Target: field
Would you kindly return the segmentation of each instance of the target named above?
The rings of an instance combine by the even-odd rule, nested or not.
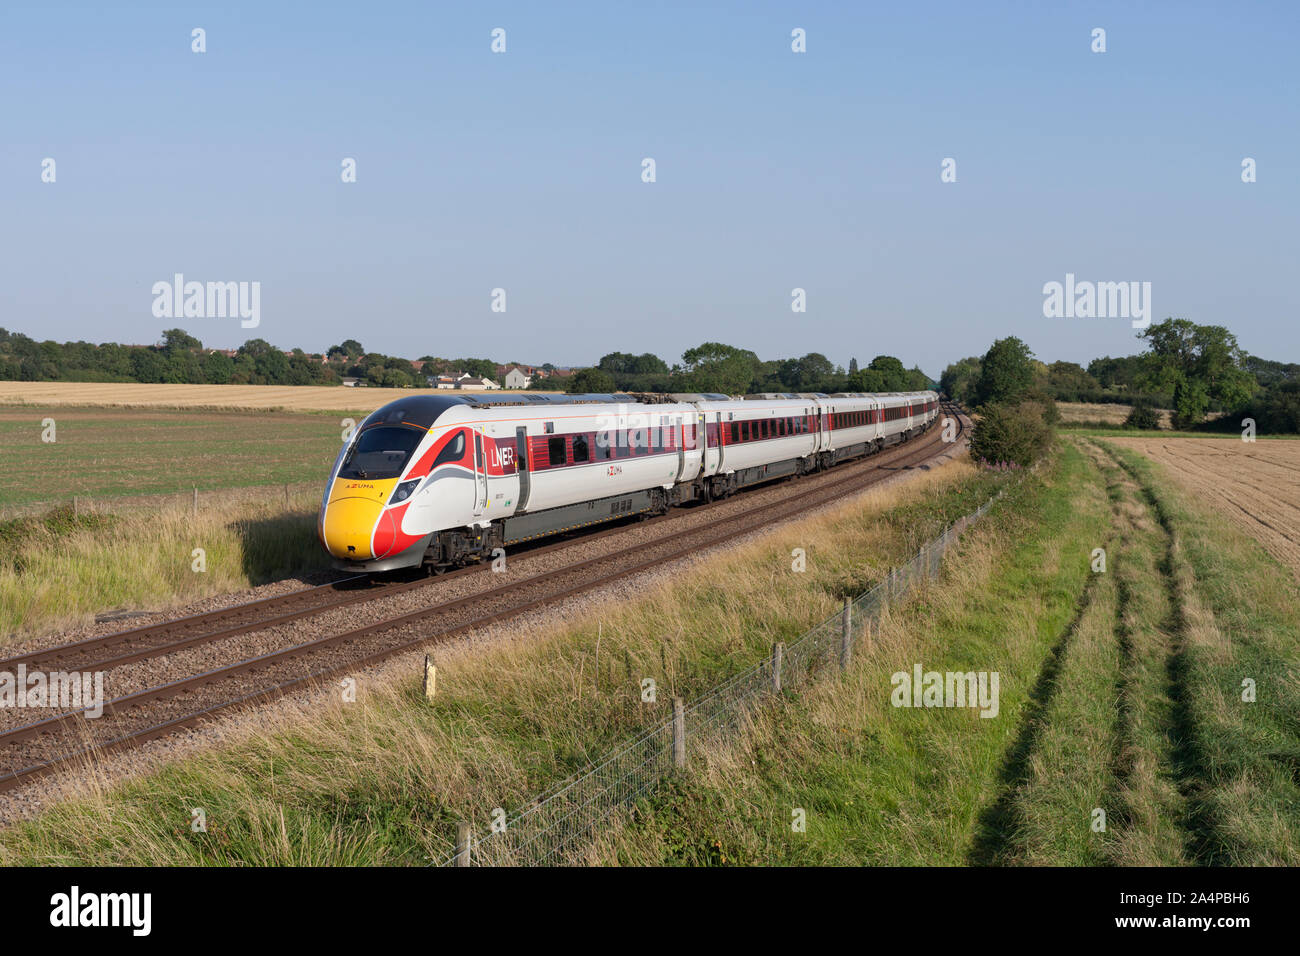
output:
[[[1057,407],[1059,411],[1061,423],[1067,425],[1095,425],[1122,426],[1132,410],[1131,405],[1100,403],[1072,403],[1058,402]],[[1168,430],[1171,426],[1171,411],[1164,409],[1158,410],[1161,428]]]
[[[50,406],[55,405],[234,409],[302,411],[332,411],[367,414],[387,402],[417,394],[427,394],[434,390],[306,386],[285,386],[46,382],[0,381],[0,405]]]
[[[342,430],[338,419],[325,415],[154,409],[143,410],[37,406],[31,410],[0,406],[0,439],[8,451],[0,462],[0,509],[35,503],[69,504],[73,496],[104,497],[147,495],[263,485],[323,481],[340,447]],[[55,419],[55,442],[42,441],[44,418]]]
[[[1275,441],[1244,442],[1239,439],[1179,438],[1135,438],[1126,436],[1109,439],[1166,466],[1166,472],[1178,485],[1256,538],[1271,555],[1300,575],[1300,443]]]

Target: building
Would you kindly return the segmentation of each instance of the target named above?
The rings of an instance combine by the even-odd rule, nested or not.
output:
[[[466,375],[457,380],[455,387],[462,390],[491,390],[500,389],[498,385],[490,379],[484,378],[477,378]]]
[[[508,389],[527,389],[531,383],[532,380],[530,375],[525,373],[520,367],[516,366],[507,371],[504,376],[504,387]]]

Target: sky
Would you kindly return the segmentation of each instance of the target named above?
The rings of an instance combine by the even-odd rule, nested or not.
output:
[[[1055,281],[1150,282],[1153,320],[1174,316],[1229,327],[1253,355],[1300,362],[1300,293],[1296,232],[1300,210],[1300,3],[385,3],[47,3],[0,6],[0,326],[43,339],[149,343],[178,326],[215,348],[235,347],[250,337],[317,352],[350,337],[381,353],[584,365],[611,351],[654,352],[671,363],[704,340],[746,347],[766,359],[821,352],[840,365],[889,353],[936,376],[948,363],[1016,334],[1047,362],[1136,353],[1142,347],[1128,318],[1045,318],[1044,284]],[[188,281],[259,282],[259,326],[244,329],[237,317],[156,317],[154,285],[179,273]],[[205,30],[206,53],[192,52],[194,28]],[[804,289],[806,312],[792,311],[792,290]],[[941,181],[944,160],[955,160],[956,182]],[[1256,182],[1241,181],[1245,158],[1254,159]],[[495,28],[505,30],[505,53],[491,50]],[[342,181],[346,158],[356,160],[356,182]],[[505,312],[493,311],[493,289],[505,289]],[[806,52],[793,52],[793,30],[804,30]],[[1105,52],[1093,52],[1095,28],[1105,30]],[[644,159],[654,159],[655,181],[643,182]],[[43,182],[44,160],[54,159],[55,182]]]

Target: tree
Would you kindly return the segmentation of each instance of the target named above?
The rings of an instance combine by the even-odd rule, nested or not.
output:
[[[188,351],[198,351],[202,349],[202,342],[181,329],[175,328],[162,332],[162,347],[164,351],[169,353],[181,350]]]
[[[798,392],[813,391],[833,389],[835,384],[836,368],[828,358],[820,353],[809,353],[801,358],[784,360],[776,365],[777,376],[780,383],[786,390]]]
[[[464,358],[456,360],[455,365],[463,371],[473,376],[481,378],[495,379],[497,365],[495,361],[488,359]]]
[[[1247,356],[1239,346],[1236,337],[1224,327],[1198,325],[1188,320],[1170,318],[1141,331],[1138,336],[1146,340],[1148,348],[1142,357],[1151,383],[1165,392],[1172,386],[1176,391],[1179,381],[1184,382],[1183,395],[1190,408],[1196,407],[1193,395],[1203,393],[1206,399],[1229,409],[1241,408],[1257,388],[1254,378],[1246,368]],[[1194,383],[1199,389],[1188,392]]]
[[[968,405],[973,403],[974,385],[980,373],[980,359],[976,357],[969,357],[950,364],[941,375],[939,383],[939,390],[955,401]]]
[[[683,353],[689,387],[700,392],[718,392],[733,395],[748,392],[762,364],[755,353],[720,343],[708,342]]]
[[[1103,389],[1137,390],[1144,376],[1143,360],[1138,356],[1116,357],[1105,356],[1091,361],[1087,367],[1087,373],[1095,379]]]
[[[851,376],[858,372],[858,363],[856,357],[851,357],[848,369],[848,374]]]
[[[980,373],[975,385],[973,398],[977,406],[998,402],[1009,402],[1017,400],[1029,390],[1034,381],[1033,354],[1023,341],[1014,336],[996,340],[980,362]]]
[[[565,383],[565,391],[571,394],[603,394],[612,393],[615,389],[614,379],[609,373],[599,368],[594,367],[579,370]]]
[[[1086,394],[1100,389],[1100,383],[1078,364],[1058,360],[1045,368],[1047,372],[1045,386],[1046,390],[1058,401],[1075,402],[1083,401]]]
[[[1174,386],[1172,425],[1178,429],[1190,428],[1203,422],[1209,403],[1209,398],[1205,388],[1200,381],[1180,376]]]

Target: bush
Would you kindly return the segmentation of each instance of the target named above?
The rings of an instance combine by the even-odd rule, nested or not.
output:
[[[1139,402],[1134,405],[1124,423],[1124,427],[1149,430],[1156,430],[1160,428],[1160,415],[1155,406],[1147,402]]]
[[[991,403],[980,409],[980,419],[975,428],[971,443],[972,454],[987,465],[1003,465],[1011,463],[1025,468],[1044,453],[1052,441],[1054,432],[1047,418],[1047,409],[1042,403],[1027,401],[1014,404]]]

